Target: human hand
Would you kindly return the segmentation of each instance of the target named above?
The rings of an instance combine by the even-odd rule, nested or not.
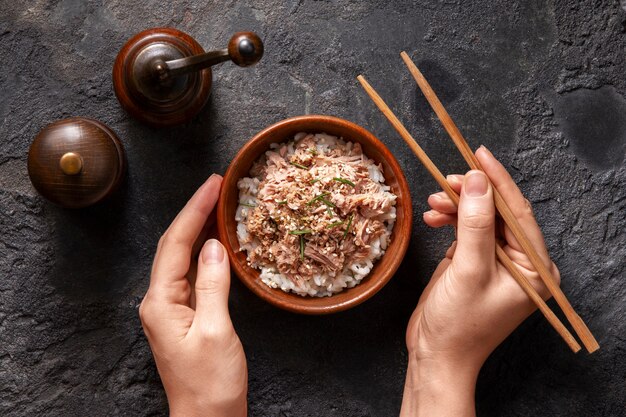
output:
[[[223,246],[216,240],[205,241],[212,222],[210,216],[217,201],[222,178],[213,174],[197,191],[160,239],[152,268],[150,286],[140,306],[139,314],[159,372],[169,403],[171,416],[223,416],[234,417],[247,415],[247,369],[245,355],[240,341],[234,330],[228,311],[228,298],[230,282],[229,260]]]
[[[549,295],[539,276],[508,227],[496,221],[493,191],[484,174],[479,171],[471,171],[464,176],[449,176],[448,180],[453,189],[461,195],[458,209],[443,191],[430,196],[428,202],[432,210],[424,214],[424,221],[431,227],[456,225],[457,239],[448,250],[424,291],[410,320],[406,335],[409,354],[409,364],[401,415],[418,415],[459,416],[474,415],[474,394],[476,378],[482,365],[491,352],[526,318],[535,310],[535,306],[503,265],[495,257],[495,246],[498,241],[507,254],[543,298],[547,299]],[[484,171],[507,203],[545,264],[558,280],[558,270],[548,255],[541,231],[534,218],[531,207],[505,169],[486,148],[482,147],[475,153]]]

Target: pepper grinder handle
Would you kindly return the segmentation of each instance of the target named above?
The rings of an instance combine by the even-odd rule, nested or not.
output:
[[[164,80],[192,72],[201,70],[225,61],[231,60],[237,65],[243,67],[251,66],[259,61],[263,57],[264,47],[262,41],[258,35],[252,32],[237,32],[231,38],[228,44],[228,47],[220,50],[211,51],[206,53],[164,62],[157,62],[155,68],[160,79]]]

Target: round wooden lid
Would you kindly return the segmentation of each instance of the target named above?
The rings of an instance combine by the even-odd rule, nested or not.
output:
[[[122,145],[113,131],[103,124],[95,120],[79,117],[74,117],[52,123],[40,131],[31,145],[28,157],[28,171],[31,181],[38,192],[53,203],[69,208],[81,208],[97,203],[112,194],[118,187],[125,171],[126,164]]]

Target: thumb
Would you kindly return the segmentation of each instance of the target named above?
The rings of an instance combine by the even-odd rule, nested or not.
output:
[[[468,275],[478,278],[487,276],[487,273],[495,262],[495,209],[492,188],[484,172],[472,170],[465,175],[460,197],[458,210],[457,247],[453,259],[454,269],[460,272],[464,277]]]
[[[217,324],[229,320],[228,303],[228,299],[230,283],[230,270],[228,257],[222,244],[217,239],[210,239],[204,245],[199,255],[197,275],[195,286],[196,308],[196,318],[203,323]]]

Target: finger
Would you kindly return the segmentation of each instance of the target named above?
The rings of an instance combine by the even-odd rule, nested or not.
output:
[[[454,241],[453,242],[446,252],[445,257],[451,260],[453,259],[454,254],[456,250],[457,243],[458,242]]]
[[[445,192],[439,192],[430,195],[427,201],[430,207],[435,210],[441,213],[450,214],[457,214],[457,207],[454,203],[448,196]]]
[[[217,214],[217,210],[212,210],[207,220],[193,245],[192,250],[192,260],[198,257],[200,251],[207,240],[209,239],[211,230],[216,222]]]
[[[448,182],[453,190],[458,194],[460,194],[463,182],[464,176],[464,175],[455,174],[451,174],[446,177],[447,182]]]
[[[197,272],[197,261],[200,251],[205,243],[210,237],[215,225],[217,211],[213,210],[198,237],[194,243],[192,250],[191,261],[189,269],[186,276],[191,286],[191,293],[189,299],[189,304],[191,308],[195,310],[195,294],[194,289]]]
[[[212,239],[205,243],[201,251],[198,262],[198,269],[195,287],[196,309],[196,315],[194,319],[194,324],[203,328],[229,322],[228,303],[228,299],[230,283],[230,270],[228,257],[222,244],[218,240]]]
[[[465,177],[460,199],[458,214],[457,235],[457,244],[456,251],[453,261],[454,269],[464,277],[469,276],[477,279],[488,277],[491,269],[495,264],[495,209],[492,189],[485,174],[480,171],[470,171]]]
[[[457,216],[437,212],[436,210],[431,210],[423,214],[423,219],[426,224],[431,227],[435,228],[439,228],[445,226],[455,226],[457,221]]]
[[[536,221],[529,201],[525,199],[523,195],[509,174],[504,167],[491,153],[486,147],[482,146],[476,151],[476,155],[484,171],[509,207],[525,232],[532,244],[543,261],[545,265],[550,265],[551,261],[544,240],[543,235]],[[507,240],[516,250],[522,250],[516,239]]]
[[[507,255],[521,270],[526,277],[529,281],[533,281],[533,279],[537,279],[540,284],[542,282],[538,273],[534,269],[533,265],[525,254],[525,253],[514,249],[507,245],[503,246],[503,250]]]
[[[198,190],[174,220],[160,240],[153,266],[150,286],[149,290],[156,296],[175,303],[188,304],[189,296],[189,284],[184,276],[190,268],[192,247],[202,230],[217,201],[222,178],[217,175],[212,175]]]

